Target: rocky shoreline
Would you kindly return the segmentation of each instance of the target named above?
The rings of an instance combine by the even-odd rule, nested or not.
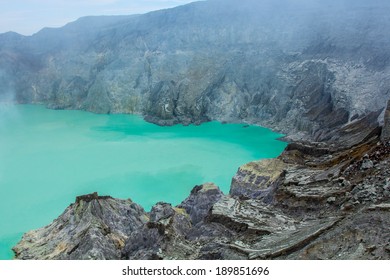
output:
[[[209,183],[194,187],[189,196],[179,205],[175,206],[162,202],[155,204],[149,214],[131,200],[122,200],[100,196],[96,193],[79,197],[59,217],[46,227],[28,232],[14,248],[16,259],[390,259],[390,154],[389,123],[390,106],[388,104],[383,127],[371,116],[353,123],[334,133],[333,138],[327,142],[318,143],[300,142],[290,143],[279,158],[252,162],[240,167],[233,179],[229,195],[223,194],[216,185]]]

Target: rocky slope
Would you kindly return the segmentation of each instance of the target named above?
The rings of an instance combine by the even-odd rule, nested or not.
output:
[[[25,234],[22,241],[14,249],[16,257],[24,259],[119,259],[121,255],[120,252],[129,236],[133,231],[138,229],[150,219],[142,208],[130,200],[124,200],[114,199],[110,197],[99,197],[96,192],[93,194],[77,197],[76,202],[68,207],[63,214],[48,226]]]
[[[222,193],[218,187],[210,183],[195,187],[187,199],[175,207],[163,202],[157,203],[148,214],[130,201],[117,200],[107,197],[100,197],[96,194],[80,197],[57,219],[47,227],[26,233],[14,249],[17,259],[255,259],[390,259],[390,144],[387,134],[390,124],[387,120],[383,128],[377,126],[362,139],[356,129],[345,130],[343,136],[351,140],[348,147],[321,143],[291,143],[278,159],[252,162],[240,167],[233,179],[229,196]],[[367,127],[365,121],[355,121],[354,126],[362,131]],[[390,108],[384,113],[388,117]]]
[[[304,1],[282,0],[275,1],[235,0],[210,0],[136,16],[84,18],[57,29],[44,29],[29,38],[11,32],[0,35],[0,99],[13,97],[19,103],[43,103],[52,108],[79,109],[102,113],[141,113],[147,120],[164,125],[179,123],[197,123],[210,120],[250,122],[267,126],[288,134],[290,138],[323,141],[332,130],[384,108],[384,100],[390,99],[390,35],[389,2],[382,0]]]

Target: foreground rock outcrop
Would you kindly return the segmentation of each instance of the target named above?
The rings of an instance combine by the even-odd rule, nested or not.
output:
[[[17,259],[390,259],[390,141],[382,141],[381,128],[377,127],[369,138],[353,143],[347,148],[340,148],[328,143],[291,143],[279,158],[249,163],[239,168],[232,181],[230,195],[223,194],[218,187],[210,183],[194,187],[189,197],[176,207],[162,202],[156,204],[149,213],[129,200],[119,200],[108,197],[100,197],[95,194],[80,197],[57,219],[47,227],[26,233],[14,249]],[[349,130],[350,139],[361,139],[353,136],[356,130]]]
[[[63,214],[46,227],[26,233],[20,243],[13,248],[16,258],[25,259],[98,259],[119,259],[126,242],[132,232],[138,229],[150,219],[141,207],[129,200],[120,200],[105,196],[99,196],[95,193],[93,194],[77,197],[76,202],[68,207]]]

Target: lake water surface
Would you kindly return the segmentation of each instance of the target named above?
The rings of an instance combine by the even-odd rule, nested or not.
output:
[[[164,201],[176,205],[186,198],[194,186],[207,182],[214,182],[227,194],[231,180],[239,166],[250,161],[278,156],[287,144],[276,140],[280,135],[261,127],[253,126],[245,127],[241,124],[223,124],[216,122],[205,123],[199,126],[182,126],[162,127],[145,122],[141,117],[130,115],[98,115],[81,111],[56,111],[33,105],[0,104],[0,259],[12,258],[11,247],[16,244],[24,232],[46,225],[62,213],[69,204],[74,202],[76,196],[97,191],[101,195],[110,195],[116,198],[130,198],[149,211],[152,205],[159,201]]]

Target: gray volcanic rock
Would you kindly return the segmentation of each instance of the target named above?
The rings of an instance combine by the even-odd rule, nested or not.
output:
[[[274,209],[263,204],[259,201],[253,200],[245,200],[241,201],[228,197],[224,197],[214,205],[208,219],[209,222],[214,222],[219,223],[237,232],[249,232],[257,234],[257,235],[268,234],[276,232],[296,229],[294,222],[294,220],[276,209]]]
[[[338,149],[345,149],[350,148],[355,145],[363,142],[373,137],[381,134],[381,130],[379,126],[378,117],[379,119],[382,110],[377,110],[379,111],[369,113],[360,119],[356,119],[341,127],[332,131],[324,132],[323,130],[319,138],[321,141],[328,142],[332,144],[333,150]]]
[[[13,249],[17,259],[36,259],[40,260],[49,259],[119,259],[121,255],[121,251],[124,247],[126,241],[131,233],[139,228],[149,220],[142,208],[138,205],[129,200],[120,200],[109,197],[102,197],[95,194],[78,197],[75,203],[70,205],[60,216],[49,225],[43,228],[25,233],[22,239]]]
[[[270,159],[255,162],[251,162],[245,165],[241,166],[232,180],[230,191],[230,195],[237,197],[262,199],[267,202],[272,201],[273,193],[278,185],[282,174],[287,165],[278,159]]]
[[[372,208],[366,209],[348,217],[343,220],[335,227],[321,236],[305,248],[288,256],[287,259],[332,259],[355,260],[364,260],[379,259],[386,260],[390,259],[390,234],[388,230],[390,226],[389,219],[389,208],[376,208],[374,205]]]
[[[275,233],[265,237],[259,242],[250,246],[236,246],[237,249],[246,253],[249,259],[258,259],[277,258],[290,253],[305,246],[322,234],[333,227],[340,219],[331,217],[331,218],[302,222],[298,225],[296,230],[288,230]]]
[[[99,113],[128,113],[141,114],[149,121],[164,125],[197,123],[212,120],[256,123],[287,133],[291,139],[325,140],[333,130],[363,117],[369,113],[383,109],[385,100],[390,99],[390,34],[389,1],[374,0],[370,2],[347,0],[341,6],[337,0],[295,2],[284,0],[243,0],[208,0],[194,3],[171,9],[133,16],[111,17],[86,17],[57,29],[44,29],[32,36],[26,37],[12,33],[0,34],[0,96],[12,91],[19,103],[42,103],[51,108],[88,110]]]
[[[384,124],[382,129],[381,140],[384,141],[390,140],[390,100],[388,100],[386,110],[385,108],[384,119]]]
[[[201,221],[205,219],[212,207],[223,195],[219,188],[215,184],[211,183],[207,183],[199,186],[195,186],[191,192],[190,196],[183,201],[178,207],[183,208],[190,216],[193,225],[195,225]]]
[[[129,259],[182,259],[191,258],[191,256],[194,252],[194,250],[185,239],[185,236],[191,228],[191,221],[187,213],[182,208],[173,208],[169,203],[157,203],[152,209],[150,215],[151,218],[149,222],[137,231],[133,232],[127,241],[122,253],[122,258]]]
[[[208,226],[207,231],[203,226],[203,222],[208,215],[211,208],[223,195],[219,188],[210,182],[202,185],[194,187],[189,197],[184,200],[178,207],[173,207],[169,204],[165,203],[157,203],[152,209],[149,215],[151,220],[141,229],[133,233],[128,240],[121,256],[126,259],[191,259],[196,258],[200,246],[194,245],[195,241],[201,236],[207,238],[214,235],[216,229]],[[205,233],[210,230],[209,234]]]

